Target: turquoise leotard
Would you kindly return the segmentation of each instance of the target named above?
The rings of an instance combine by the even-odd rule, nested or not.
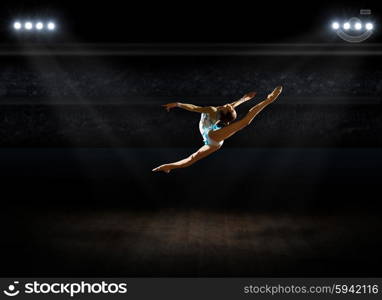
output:
[[[204,141],[205,145],[209,145],[220,146],[223,144],[223,141],[219,142],[215,141],[209,137],[209,132],[212,131],[220,129],[221,127],[217,125],[218,121],[212,121],[209,114],[205,113],[201,113],[201,118],[199,124],[199,129]]]

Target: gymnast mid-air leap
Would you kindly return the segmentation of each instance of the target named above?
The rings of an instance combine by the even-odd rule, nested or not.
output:
[[[162,171],[169,173],[172,169],[188,167],[203,158],[220,149],[224,141],[225,140],[235,134],[235,133],[249,125],[259,112],[261,111],[268,105],[275,101],[282,91],[282,87],[278,86],[268,95],[266,99],[251,108],[246,115],[240,120],[233,122],[237,116],[235,109],[237,107],[241,104],[253,98],[256,94],[254,91],[246,94],[240,99],[232,103],[216,107],[211,106],[203,107],[176,102],[163,105],[167,111],[175,107],[178,107],[189,111],[201,113],[201,119],[199,125],[199,129],[205,144],[197,151],[188,157],[179,161],[162,165],[151,170],[155,172]]]

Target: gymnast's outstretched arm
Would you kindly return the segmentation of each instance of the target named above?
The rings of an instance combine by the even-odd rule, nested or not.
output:
[[[217,108],[212,106],[208,106],[204,107],[198,106],[191,104],[182,103],[178,102],[172,102],[174,103],[170,103],[163,105],[162,106],[168,111],[173,108],[178,107],[189,111],[201,113],[212,113],[217,111]]]
[[[179,161],[167,164],[162,165],[152,170],[154,172],[163,171],[167,173],[168,173],[173,169],[179,168],[183,168],[187,167],[204,158],[216,151],[220,148],[219,146],[205,145],[204,145],[197,151],[188,157]]]
[[[234,108],[235,108],[242,104],[243,103],[250,100],[255,97],[256,93],[257,92],[250,92],[246,94],[243,97],[238,100],[231,103],[229,104]]]

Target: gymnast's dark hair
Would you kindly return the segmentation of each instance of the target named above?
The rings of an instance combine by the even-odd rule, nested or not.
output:
[[[236,118],[235,113],[234,111],[225,111],[227,112],[220,111],[219,114],[220,112],[219,121],[220,119],[219,125],[226,126]]]

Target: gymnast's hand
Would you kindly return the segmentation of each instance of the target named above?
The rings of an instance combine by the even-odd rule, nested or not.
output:
[[[162,171],[166,173],[169,173],[171,171],[171,167],[170,164],[166,164],[162,165],[151,170],[154,172],[158,172]]]
[[[162,105],[169,113],[170,109],[174,108],[178,106],[178,103],[176,102],[172,102],[174,103],[170,103]]]
[[[245,101],[247,101],[255,97],[256,96],[256,92],[254,91],[247,93],[241,98]]]

